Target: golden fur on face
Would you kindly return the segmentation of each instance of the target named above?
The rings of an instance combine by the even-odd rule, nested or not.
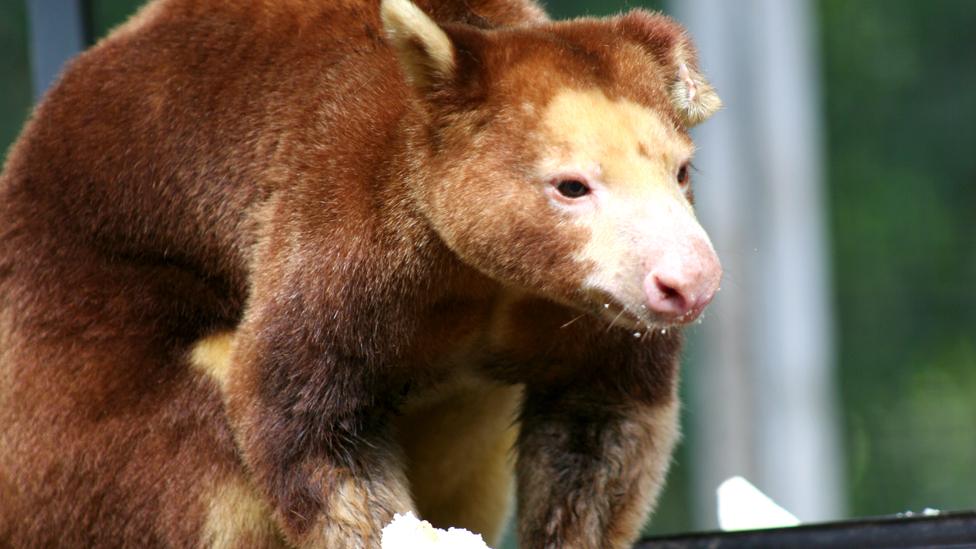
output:
[[[696,220],[688,196],[688,189],[677,180],[678,171],[690,161],[694,148],[687,135],[663,121],[659,113],[624,98],[611,100],[599,89],[579,90],[567,89],[556,94],[544,111],[540,141],[549,144],[539,161],[539,177],[544,181],[581,178],[592,187],[592,193],[578,204],[562,200],[555,194],[550,202],[552,207],[563,212],[573,225],[591,236],[576,256],[580,263],[589,267],[581,288],[583,295],[592,300],[584,305],[610,320],[634,328],[651,329],[656,320],[644,305],[643,278],[665,251],[691,246],[689,240],[697,239],[712,247],[707,236]]]
[[[594,313],[613,323],[642,331],[664,325],[644,305],[643,279],[663,255],[680,253],[691,256],[712,245],[697,221],[689,199],[690,189],[677,180],[678,171],[689,163],[695,148],[685,132],[653,109],[624,97],[610,98],[602,89],[565,87],[553,92],[542,105],[525,102],[499,118],[500,134],[523,133],[522,146],[513,148],[509,142],[493,146],[493,128],[489,127],[475,143],[464,143],[473,153],[448,167],[428,189],[432,215],[443,237],[461,257],[483,271],[515,287]],[[552,187],[561,179],[584,179],[593,189],[592,196],[574,203],[559,198]]]

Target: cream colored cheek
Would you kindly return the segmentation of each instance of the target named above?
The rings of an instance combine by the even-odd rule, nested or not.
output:
[[[701,238],[707,241],[707,236],[696,220],[691,206],[677,187],[670,189],[663,186],[651,188],[637,196],[623,197],[607,197],[593,213],[578,220],[577,224],[589,230],[591,237],[577,258],[595,266],[586,277],[587,285],[609,291],[620,298],[637,303],[643,301],[642,281],[650,265],[668,250],[681,248],[683,240]]]
[[[586,228],[592,236],[579,254],[581,261],[595,266],[586,278],[588,283],[601,289],[608,290],[619,285],[621,274],[625,269],[627,263],[632,263],[634,248],[638,245],[639,237],[628,225],[628,219],[633,220],[632,213],[617,200],[606,200],[591,214],[579,220],[578,224]]]

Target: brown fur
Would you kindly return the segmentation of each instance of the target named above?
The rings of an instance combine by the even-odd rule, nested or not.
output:
[[[521,547],[620,547],[632,541],[660,486],[675,436],[677,331],[639,337],[588,314],[579,290],[590,266],[577,258],[590,234],[564,223],[524,181],[544,148],[535,139],[546,139],[538,114],[561,89],[595,90],[655,112],[683,142],[687,117],[671,103],[678,62],[695,66],[690,44],[674,22],[641,11],[616,19],[550,23],[531,0],[430,1],[418,3],[440,23],[456,52],[449,72],[409,86],[380,21],[378,3],[363,1],[159,0],[72,63],[32,117],[6,162],[0,184],[0,543],[15,547],[220,546],[374,547],[393,513],[417,509],[445,527],[455,522],[493,534],[504,509],[479,518],[463,488],[443,492],[421,485],[442,474],[499,476],[498,490],[507,490],[507,468],[497,458],[511,434],[512,391],[524,391],[517,449]],[[485,453],[482,463],[456,467],[458,451],[445,438]],[[463,435],[466,425],[479,425],[486,436]],[[497,498],[477,477],[464,482]],[[443,416],[464,409],[468,422]]]

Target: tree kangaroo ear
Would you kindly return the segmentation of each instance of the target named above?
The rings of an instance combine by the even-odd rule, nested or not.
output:
[[[691,127],[707,119],[722,106],[721,99],[712,87],[697,70],[690,68],[687,62],[679,62],[676,73],[676,79],[671,88],[671,100],[674,107],[682,116],[686,127]]]
[[[450,78],[455,70],[455,49],[447,35],[433,20],[409,0],[382,0],[380,10],[384,30],[395,51],[401,66],[410,84],[421,90],[428,87],[434,82]]]
[[[682,120],[686,127],[694,126],[708,118],[721,107],[722,103],[718,95],[697,68],[696,52],[686,32],[678,23],[666,16],[637,9],[623,16],[617,21],[621,29],[642,44],[669,72],[669,93],[672,105]]]

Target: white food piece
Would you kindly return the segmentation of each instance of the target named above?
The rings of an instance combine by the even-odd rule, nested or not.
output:
[[[719,524],[722,530],[731,531],[760,529],[795,526],[801,523],[794,515],[778,505],[771,499],[742,477],[737,476],[729,479],[722,483],[717,490],[718,500],[718,514]]]
[[[481,535],[459,528],[451,528],[446,530],[435,528],[428,522],[419,520],[411,511],[405,514],[396,514],[391,522],[382,529],[381,549],[490,549],[485,543]]]

